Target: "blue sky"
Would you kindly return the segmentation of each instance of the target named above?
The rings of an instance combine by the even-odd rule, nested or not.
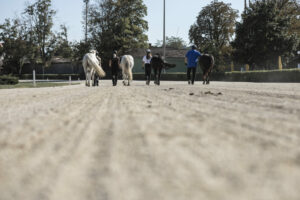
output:
[[[182,38],[187,42],[189,41],[188,36],[189,27],[196,21],[196,18],[202,7],[206,6],[212,0],[166,0],[166,36],[177,36]],[[82,17],[83,0],[52,0],[54,9],[57,10],[57,14],[55,18],[55,29],[58,29],[60,24],[66,24],[69,30],[69,39],[78,41],[83,38]],[[149,42],[155,44],[157,40],[161,40],[163,36],[163,24],[162,20],[163,14],[163,0],[144,0],[144,2],[148,8],[148,15],[145,19],[149,22],[149,30],[147,33],[149,38]],[[19,15],[24,9],[27,2],[34,2],[34,0],[0,0],[0,23],[3,23],[5,18],[12,18]],[[239,14],[241,13],[244,7],[244,0],[222,0],[226,3],[231,3],[234,9],[239,10]]]

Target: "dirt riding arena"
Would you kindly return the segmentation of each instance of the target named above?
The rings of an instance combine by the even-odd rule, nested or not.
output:
[[[99,88],[87,88],[82,85],[49,88],[0,90],[0,200],[58,200],[62,199],[83,200],[300,200],[300,84],[250,83],[235,83],[213,82],[207,87],[198,82],[192,87],[183,82],[162,82],[160,87],[154,86],[146,87],[145,82],[133,82],[132,87],[111,87],[111,81],[102,81]]]

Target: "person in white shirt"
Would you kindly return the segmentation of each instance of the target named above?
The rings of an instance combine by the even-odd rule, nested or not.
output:
[[[144,70],[145,68],[146,84],[149,85],[150,85],[151,75],[151,58],[152,60],[151,50],[149,49],[147,49],[146,54],[143,58],[143,60],[142,60],[144,65],[143,66]]]

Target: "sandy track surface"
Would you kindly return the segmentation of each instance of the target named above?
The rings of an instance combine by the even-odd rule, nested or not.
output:
[[[199,85],[189,86],[184,82],[163,82],[161,87],[146,87],[144,82],[134,82],[132,87],[117,86],[113,88],[110,81],[104,81],[99,88],[86,88],[82,85],[48,88],[0,90],[0,200],[59,200],[63,199],[82,200],[256,200],[300,200],[300,84],[223,83],[215,82],[208,86]]]

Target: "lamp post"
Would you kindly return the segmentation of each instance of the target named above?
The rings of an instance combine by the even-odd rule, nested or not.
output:
[[[166,34],[165,29],[165,13],[166,15],[165,10],[165,0],[164,0],[163,5],[164,3],[163,8],[163,58],[165,61],[166,49],[166,39],[165,32]]]
[[[89,0],[84,0],[85,6],[85,41],[87,44],[88,32],[88,12],[89,6],[88,8],[89,4]]]

